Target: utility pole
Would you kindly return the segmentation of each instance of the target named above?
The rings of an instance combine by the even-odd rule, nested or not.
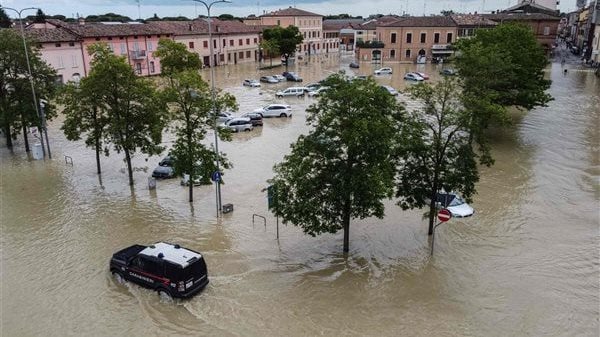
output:
[[[214,54],[214,49],[212,35],[212,30],[210,10],[213,5],[217,3],[232,3],[228,0],[219,0],[208,3],[202,0],[192,0],[202,4],[206,7],[208,18],[209,47],[210,55],[209,60],[211,80],[211,93],[212,107],[214,126],[215,156],[217,173],[218,171],[220,175],[220,165],[218,145],[218,133],[217,120],[218,118],[216,108],[216,100],[215,79],[214,66],[216,66],[216,58]],[[221,179],[215,180],[216,186],[216,198],[217,218],[221,215],[222,207],[221,188],[220,190]],[[214,56],[214,62],[212,61]]]

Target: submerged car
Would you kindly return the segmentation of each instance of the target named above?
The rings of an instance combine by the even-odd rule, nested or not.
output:
[[[159,179],[166,179],[175,177],[175,173],[173,168],[173,164],[174,158],[170,155],[168,155],[161,160],[158,165],[153,171],[152,173],[152,177]]]
[[[231,113],[227,112],[220,112],[218,113],[217,122],[219,123],[223,123],[230,119],[234,117]]]
[[[138,245],[133,245],[114,253],[109,263],[110,271],[118,282],[130,281],[158,292],[160,296],[183,298],[191,297],[204,289],[209,282],[206,263],[202,255],[195,251],[173,244],[162,242],[158,242],[150,246]]]
[[[240,117],[247,118],[249,118],[252,125],[252,126],[256,127],[257,126],[263,126],[263,117],[258,113],[253,112],[249,112],[241,115]]]
[[[291,87],[284,90],[280,91],[279,91],[274,95],[279,98],[290,96],[303,97],[308,88],[305,87]]]
[[[423,81],[424,79],[423,77],[416,73],[407,73],[404,75],[404,79],[406,80],[415,81]]]
[[[399,95],[398,91],[394,88],[390,86],[385,85],[381,85],[381,88],[387,91],[390,95],[394,96],[398,96]]]
[[[423,78],[424,80],[428,80],[430,78],[428,74],[421,72],[414,72],[414,74],[416,74]]]
[[[456,70],[455,70],[451,68],[446,68],[441,71],[440,72],[441,75],[449,76],[453,76],[457,74]]]
[[[312,91],[309,91],[308,94],[311,97],[318,96],[323,92],[329,89],[327,88],[329,87],[321,87],[317,89]]]
[[[302,82],[303,80],[299,75],[293,72],[283,72],[282,74],[286,79],[287,81]]]
[[[253,125],[250,118],[242,117],[238,117],[236,118],[232,118],[232,119],[225,122],[224,127],[225,127],[233,131],[233,132],[248,131],[248,132],[253,130]]]
[[[474,213],[474,209],[468,204],[458,195],[454,193],[445,193],[441,192],[437,194],[437,203],[436,203],[439,207],[448,209],[451,213],[453,217],[457,217],[459,218],[472,216]]]
[[[245,79],[243,82],[243,86],[256,87],[260,87],[261,85],[259,81],[252,79]]]
[[[384,67],[376,70],[374,72],[375,75],[392,74],[393,72],[393,70],[392,69],[388,67]]]
[[[281,75],[277,74],[275,75],[270,76],[272,77],[279,81],[279,82],[287,80],[285,79],[287,78]]]
[[[350,68],[358,68],[360,67],[358,62],[351,62],[349,65]]]
[[[260,78],[260,82],[271,83],[277,83],[280,81],[272,76],[263,76],[261,77]]]
[[[283,104],[271,104],[262,108],[255,109],[254,112],[259,114],[263,117],[291,117],[292,115],[291,106]]]

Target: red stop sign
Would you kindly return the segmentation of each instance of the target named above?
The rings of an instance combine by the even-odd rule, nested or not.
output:
[[[438,218],[441,222],[445,222],[451,219],[452,215],[450,211],[447,209],[441,209],[438,213]]]

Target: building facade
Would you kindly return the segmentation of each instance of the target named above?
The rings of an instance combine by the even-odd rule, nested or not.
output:
[[[298,45],[297,52],[298,55],[310,55],[324,53],[329,50],[324,40],[323,27],[323,16],[318,14],[291,7],[275,11],[260,16],[262,26],[280,26],[284,28],[292,25],[298,27],[304,39],[302,44]]]

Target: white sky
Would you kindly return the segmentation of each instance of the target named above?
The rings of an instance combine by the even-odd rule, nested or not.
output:
[[[268,11],[295,5],[299,8],[323,15],[345,13],[367,17],[370,14],[401,14],[405,11],[412,15],[418,15],[438,13],[444,9],[451,9],[457,12],[489,12],[493,10],[502,9],[516,4],[518,0],[324,0],[233,0],[231,4],[224,3],[216,4],[212,9],[212,16],[226,13],[238,16],[245,16],[266,10]],[[1,5],[18,9],[29,7],[39,7],[48,15],[62,14],[68,17],[95,15],[110,12],[126,15],[134,19],[138,19],[138,8],[136,0],[0,0]],[[202,3],[196,6],[192,0],[140,0],[140,11],[142,19],[153,16],[155,12],[159,17],[183,15],[192,18],[207,13]],[[575,10],[575,0],[560,0],[559,9],[563,12],[569,12]],[[13,11],[6,11],[9,16],[14,17]],[[35,10],[23,13],[29,13],[34,14]]]

